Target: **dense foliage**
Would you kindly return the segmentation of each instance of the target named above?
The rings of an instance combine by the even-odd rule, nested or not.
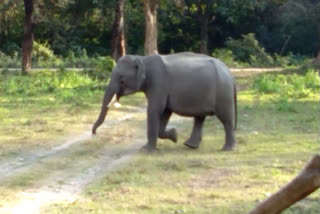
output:
[[[289,54],[313,56],[319,47],[319,35],[317,31],[320,21],[320,2],[315,0],[293,0],[253,1],[243,0],[237,1],[215,0],[217,1],[207,0],[198,7],[199,0],[186,0],[179,6],[167,0],[162,0],[158,11],[159,49],[160,53],[166,53],[190,50],[198,52],[200,39],[199,30],[200,23],[199,16],[207,10],[208,16],[208,42],[209,54],[221,48],[232,49],[235,59],[254,64],[274,64],[273,59],[268,55],[285,55]],[[59,57],[70,58],[87,56],[110,55],[112,30],[114,15],[115,0],[96,0],[92,1],[70,0],[63,0],[53,1],[39,0],[35,7],[35,61],[47,60],[59,65]],[[23,2],[15,0],[5,0],[0,6],[0,53],[1,67],[9,66],[17,60],[21,54],[21,41],[23,34],[23,23],[24,15]],[[127,0],[125,17],[126,23],[126,35],[128,46],[128,53],[135,54],[143,54],[144,28],[143,1]],[[244,40],[241,47],[238,46],[240,40]],[[261,48],[257,48],[258,43]]]
[[[114,66],[114,61],[109,58],[101,57],[95,60],[96,68],[92,70],[80,70],[68,71],[62,68],[54,72],[50,70],[43,70],[35,72],[27,76],[20,74],[16,74],[13,72],[7,72],[4,70],[0,75],[0,93],[10,97],[16,97],[16,99],[23,99],[36,98],[40,96],[48,96],[53,101],[60,103],[72,103],[81,105],[82,101],[93,96],[101,97],[102,89],[104,89],[108,78]]]
[[[320,81],[318,73],[312,70],[310,70],[301,74],[294,73],[292,74],[266,74],[259,76],[255,78],[253,86],[256,91],[261,94],[273,94],[273,99],[276,104],[277,109],[281,111],[296,111],[294,107],[294,103],[300,99],[305,99],[310,97],[315,96],[319,93],[320,85]]]

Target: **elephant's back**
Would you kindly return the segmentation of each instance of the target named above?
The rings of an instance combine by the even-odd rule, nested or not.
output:
[[[232,93],[231,89],[233,88],[233,79],[227,66],[219,60],[205,55],[189,53],[182,53],[165,56],[162,56],[163,62],[167,71],[168,78],[166,78],[169,91],[169,104],[174,112],[187,115],[200,115],[201,112],[209,115],[215,112],[217,102],[222,101],[225,99],[230,99]],[[225,95],[229,98],[224,97]]]
[[[170,68],[174,67],[176,68],[181,67],[181,69],[186,68],[196,67],[208,61],[212,57],[209,57],[205,55],[192,53],[190,52],[184,52],[180,53],[167,55],[162,55],[161,57],[165,65]]]
[[[229,69],[223,62],[216,58],[211,57],[206,55],[189,52],[184,52],[180,53],[167,55],[161,55],[162,60],[166,67],[169,72],[198,72],[196,73],[203,72],[216,72],[221,73],[221,75],[231,76]]]
[[[216,70],[212,63],[212,58],[199,54],[195,54],[187,52],[185,53],[175,54],[169,55],[162,57],[163,62],[168,76],[168,80],[171,81],[180,82],[179,85],[183,83],[183,85],[187,85],[191,87],[196,82],[202,82],[203,86],[210,85],[214,84],[214,80],[216,79]],[[174,85],[174,82],[169,85]]]

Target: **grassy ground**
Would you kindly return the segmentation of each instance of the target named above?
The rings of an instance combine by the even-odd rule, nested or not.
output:
[[[68,135],[76,136],[85,130],[90,130],[99,113],[106,80],[98,81],[95,76],[93,77],[81,72],[74,71],[70,72],[66,71],[60,71],[54,72],[53,71],[38,71],[28,77],[15,74],[0,74],[0,160],[15,155],[21,151],[26,152],[35,148],[43,147],[45,149],[57,145],[61,143],[61,137]],[[140,105],[144,103],[144,99],[141,94],[130,100],[130,105]],[[123,112],[115,110],[113,114],[121,113]],[[124,99],[124,104],[128,104],[127,99]],[[122,107],[122,111],[127,109]]]
[[[217,213],[221,214],[240,213],[246,213],[262,200],[293,178],[303,167],[313,154],[319,152],[319,95],[315,95],[292,103],[294,110],[283,111],[278,109],[279,103],[274,101],[274,95],[260,95],[251,90],[246,90],[239,93],[239,119],[237,137],[239,144],[235,152],[220,152],[224,137],[222,127],[216,119],[208,118],[206,122],[203,141],[199,150],[189,150],[181,144],[189,135],[191,127],[191,122],[174,124],[178,127],[180,140],[177,146],[167,141],[160,141],[158,153],[150,155],[146,154],[140,154],[125,168],[114,173],[88,188],[82,199],[72,204],[57,204],[45,210],[46,213]],[[320,209],[319,200],[319,191],[288,209],[285,213],[318,213]],[[136,132],[141,132],[145,127],[141,126],[131,127]]]
[[[237,134],[238,146],[235,151],[227,152],[220,151],[224,140],[224,133],[221,125],[216,118],[206,118],[203,141],[199,150],[191,150],[183,146],[182,142],[190,136],[192,121],[175,119],[171,121],[169,125],[177,127],[179,138],[178,145],[168,141],[160,140],[158,145],[159,151],[154,154],[137,154],[127,166],[94,183],[87,188],[80,199],[72,203],[60,203],[43,208],[42,213],[54,214],[61,213],[184,213],[208,213],[229,214],[246,213],[262,200],[293,178],[303,167],[312,155],[319,152],[319,93],[311,93],[303,98],[280,101],[277,93],[263,94],[251,89],[253,82],[250,77],[238,80],[243,90],[238,94],[238,127]],[[0,109],[1,119],[0,134],[1,160],[9,157],[22,150],[39,146],[47,146],[42,144],[63,135],[82,130],[91,125],[98,115],[102,93],[98,91],[95,96],[89,96],[87,102],[80,105],[69,103],[60,103],[55,105],[48,95],[35,99],[19,100],[1,95]],[[97,140],[103,142],[111,137],[110,144],[120,143],[129,144],[136,138],[145,139],[145,114],[141,112],[139,117],[111,133],[106,130],[100,130],[100,136]],[[304,213],[313,214],[320,213],[319,190],[302,201],[285,211],[286,214]],[[143,103],[143,97],[139,95],[126,98],[123,103],[136,105]],[[112,110],[115,116],[123,114],[127,110],[123,108],[119,110]],[[14,197],[12,190],[6,188],[7,193]],[[93,147],[100,148],[94,143]],[[51,142],[56,145],[56,140]]]

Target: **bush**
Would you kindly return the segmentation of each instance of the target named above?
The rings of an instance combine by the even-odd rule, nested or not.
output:
[[[7,40],[4,41],[2,40],[1,48],[2,52],[9,56],[11,56],[11,57],[17,54],[17,53],[21,53],[21,48],[17,43],[8,41],[9,40],[5,41]]]
[[[33,60],[35,63],[37,65],[41,67],[54,67],[58,66],[62,64],[62,60],[57,57],[51,49],[48,43],[41,44],[35,41],[34,40],[33,47]]]
[[[294,103],[297,99],[309,96],[319,92],[320,86],[320,82],[319,75],[314,70],[310,70],[303,75],[293,74],[282,75],[284,74],[265,74],[260,76],[255,79],[253,85],[255,89],[259,93],[275,94],[274,98],[276,109],[280,111],[291,111],[295,112]]]
[[[90,69],[86,71],[87,74],[91,76],[91,77],[100,81],[106,82],[106,81],[111,75],[111,73],[116,64],[116,63],[111,57],[107,56],[108,57],[100,57],[94,58],[93,63],[95,65],[93,69]]]
[[[320,86],[319,85],[319,74],[317,72],[313,71],[310,71],[306,73],[304,79],[305,77],[305,83],[308,89],[309,88],[314,89],[314,90],[318,90]]]
[[[95,64],[96,64],[95,68],[91,73],[93,76],[100,80],[105,80],[110,77],[110,75],[112,71],[116,64],[114,60],[110,57],[98,57]]]
[[[72,92],[73,93],[80,91],[90,91],[95,88],[100,88],[96,85],[102,84],[94,79],[93,79],[87,74],[77,71],[66,71],[62,69],[56,72],[49,71],[45,71],[37,72],[27,76],[21,74],[17,75],[9,74],[1,76],[0,92],[8,95],[19,96],[37,96],[37,95],[54,93],[59,97],[65,97],[72,96]]]
[[[274,57],[274,65],[278,66],[282,66],[284,67],[290,65],[290,56],[281,56],[277,54],[274,54],[273,59]]]
[[[293,98],[299,98],[308,96],[313,93],[319,92],[320,84],[319,75],[314,70],[310,70],[303,75],[299,75],[295,73],[286,75],[280,74],[265,74],[258,77],[254,80],[254,87],[258,93],[277,93],[281,96],[287,96]]]
[[[277,100],[276,101],[276,109],[279,111],[289,111],[294,112],[297,110],[294,107],[294,102],[290,101],[288,97],[289,96],[282,96]]]
[[[78,50],[76,55],[73,51],[69,51],[67,56],[64,61],[64,66],[69,67],[94,67],[95,61],[97,59],[93,58],[89,58],[85,49],[81,49],[83,50]]]
[[[280,82],[274,81],[274,79],[267,75],[263,75],[262,77],[255,79],[254,84],[254,88],[260,93],[276,93],[280,91],[281,84],[280,86],[279,83]]]
[[[233,55],[232,50],[226,49],[215,49],[215,50],[212,54],[212,56],[219,59],[225,63],[226,65],[231,66],[237,66],[238,64],[235,60]]]
[[[235,59],[236,60],[238,60],[249,63],[254,66],[270,66],[274,64],[274,61],[272,57],[265,52],[264,48],[260,46],[259,42],[256,40],[255,35],[254,33],[250,33],[246,35],[242,35],[242,39],[229,39],[226,43],[227,47],[233,52]]]
[[[13,56],[11,56],[7,55],[0,51],[0,68],[4,68],[17,67],[21,67],[21,60],[19,56],[18,57],[18,52],[14,52]]]

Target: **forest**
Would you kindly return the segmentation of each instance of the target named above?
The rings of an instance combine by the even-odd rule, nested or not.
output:
[[[33,62],[35,66],[42,67],[45,63],[49,66],[58,66],[61,61],[70,61],[66,66],[79,67],[86,66],[84,62],[70,63],[78,58],[105,56],[111,55],[116,59],[125,53],[142,55],[156,53],[166,54],[175,52],[190,51],[202,53],[225,59],[230,64],[236,66],[235,61],[247,63],[247,66],[271,66],[291,64],[301,64],[307,58],[313,58],[319,55],[320,39],[320,4],[318,0],[172,0],[95,0],[91,1],[71,0],[27,0],[23,1],[11,0],[3,0],[0,6],[0,67],[20,67],[22,58]],[[33,48],[32,60],[29,56]]]
[[[0,0],[0,213],[58,214],[99,213],[124,214],[237,214],[248,213],[319,214],[320,162],[319,148],[320,110],[320,0],[62,0]],[[193,52],[203,54],[183,53],[178,52]]]

